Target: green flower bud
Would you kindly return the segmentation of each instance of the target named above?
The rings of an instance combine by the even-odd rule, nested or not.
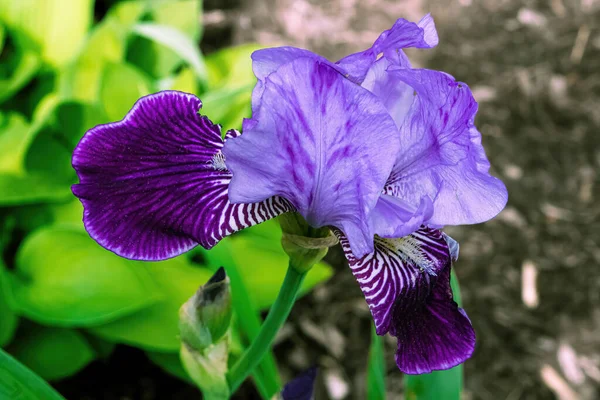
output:
[[[192,379],[202,391],[204,399],[226,399],[230,395],[226,375],[228,368],[229,338],[228,331],[232,314],[231,298],[229,280],[222,266],[180,309],[179,316],[179,323],[181,342],[180,356],[184,367]]]
[[[226,275],[224,268],[221,267],[181,308],[179,314],[179,323],[181,339],[186,345],[195,350],[201,350],[217,342],[227,331],[230,324],[232,312],[231,297],[229,279]]]

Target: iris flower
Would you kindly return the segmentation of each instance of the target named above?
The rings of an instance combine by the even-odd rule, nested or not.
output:
[[[457,244],[439,230],[442,226],[481,223],[494,217],[504,208],[508,195],[502,182],[488,174],[489,166],[474,119],[478,107],[468,87],[443,72],[413,68],[402,49],[436,47],[438,38],[432,18],[428,15],[416,24],[400,18],[392,28],[382,33],[371,48],[333,62],[307,50],[290,47],[262,49],[252,54],[253,70],[258,80],[252,95],[252,118],[243,120],[242,134],[229,130],[222,139],[221,128],[199,113],[202,103],[196,96],[168,90],[140,99],[122,121],[96,127],[87,132],[74,151],[73,164],[81,181],[72,188],[84,205],[84,225],[91,236],[104,247],[127,259],[158,260],[176,256],[199,244],[208,249],[229,234],[288,212],[299,212],[312,227],[330,227],[337,236],[370,309],[379,335],[389,333],[397,338],[396,363],[403,372],[417,374],[453,367],[471,356],[476,336],[465,312],[453,301],[450,285],[451,258],[457,256]]]

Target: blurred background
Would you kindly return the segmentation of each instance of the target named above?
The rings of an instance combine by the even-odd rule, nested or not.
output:
[[[79,361],[51,380],[68,399],[186,399],[196,395],[195,389],[174,377],[174,365],[155,349],[161,346],[122,333],[131,328],[108,319],[73,321],[44,305],[48,290],[68,290],[53,280],[57,266],[82,261],[82,252],[66,260],[59,254],[46,272],[47,254],[58,245],[48,241],[58,221],[76,231],[81,211],[68,192],[74,177],[68,161],[70,152],[84,130],[98,123],[120,119],[139,96],[159,89],[174,88],[198,93],[205,103],[204,113],[227,127],[234,127],[249,113],[248,94],[253,83],[247,55],[256,48],[283,44],[307,48],[334,60],[366,48],[399,17],[417,21],[426,13],[433,14],[441,41],[436,49],[407,51],[414,65],[446,71],[470,86],[479,104],[477,123],[494,173],[507,184],[510,203],[496,219],[482,225],[447,228],[447,232],[461,243],[461,256],[455,267],[461,286],[464,306],[478,334],[475,356],[465,363],[464,399],[600,399],[600,181],[600,0],[205,0],[179,9],[173,4],[149,11],[117,6],[121,1],[70,1],[76,22],[57,11],[73,32],[49,41],[51,30],[40,34],[33,17],[9,0],[0,0],[0,50],[0,216],[7,283],[0,290],[14,292],[21,308],[0,327],[0,345],[42,375],[49,362],[33,357],[32,343],[67,343],[67,351],[77,348]],[[369,311],[339,249],[333,249],[309,285],[314,289],[298,301],[273,350],[285,380],[315,363],[320,366],[317,398],[364,399],[371,320]],[[403,392],[401,375],[393,362],[394,339],[385,338],[388,399],[398,399]],[[175,26],[204,56],[204,63],[194,63],[194,49],[173,49],[169,32],[153,30],[152,22]],[[185,259],[202,273],[212,268],[210,256],[199,251]],[[276,291],[278,285],[261,281],[258,270],[246,282]],[[248,383],[238,398],[256,398],[254,388]],[[47,0],[41,19],[52,20],[51,5],[58,2]],[[250,247],[242,242],[236,254],[243,258]],[[263,309],[273,301],[267,298],[258,301]],[[10,132],[30,131],[28,139]]]

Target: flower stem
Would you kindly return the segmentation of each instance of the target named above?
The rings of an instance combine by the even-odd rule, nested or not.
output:
[[[277,298],[261,328],[259,334],[242,356],[230,370],[227,376],[231,393],[234,393],[247,377],[260,362],[264,355],[271,347],[271,345],[277,333],[287,318],[294,303],[301,285],[307,272],[300,272],[295,268],[290,263],[284,281]]]

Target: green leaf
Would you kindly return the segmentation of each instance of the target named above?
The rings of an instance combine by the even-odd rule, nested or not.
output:
[[[106,114],[111,121],[121,120],[132,107],[139,98],[148,94],[151,92],[149,79],[141,72],[135,68],[126,64],[121,64],[109,63],[104,70],[100,94],[100,101],[105,107]]]
[[[174,352],[179,350],[180,346],[178,320],[178,311],[182,304],[203,284],[212,276],[211,272],[204,268],[197,268],[188,264],[184,257],[181,257],[156,263],[147,263],[142,266],[160,286],[160,292],[163,296],[163,300],[134,314],[103,325],[91,328],[90,332],[108,340],[143,348],[148,350]]]
[[[116,4],[110,11],[101,23],[94,28],[84,45],[80,54],[76,57],[75,61],[62,71],[59,80],[59,90],[62,99],[75,99],[93,103],[99,100],[100,91],[104,69],[107,63],[120,63],[124,61],[127,39],[132,27],[145,12],[150,2],[142,1],[124,1]]]
[[[60,328],[37,326],[32,326],[31,329],[23,330],[7,350],[17,359],[41,377],[47,380],[58,380],[73,375],[85,366],[95,358],[95,353],[82,334],[74,330]]]
[[[252,63],[251,54],[263,47],[257,44],[250,43],[237,46],[224,48],[206,57],[206,65],[209,81],[209,90],[214,90],[226,87],[231,88],[237,88],[250,85],[253,86],[256,82],[256,78],[252,70]]]
[[[28,147],[30,143],[30,128],[24,117],[15,113],[11,113],[4,115],[0,114],[0,174],[8,173],[18,175],[24,175],[24,158]]]
[[[54,66],[63,66],[72,59],[82,45],[92,21],[93,7],[93,0],[80,0],[71,2],[66,6],[64,0],[32,0],[24,1],[0,0],[0,18],[14,34],[17,45],[21,48],[39,52],[44,60]]]
[[[1,71],[5,68],[0,68],[0,103],[10,98],[19,90],[27,84],[37,73],[41,64],[40,59],[34,52],[26,51],[17,56],[14,60],[4,63],[4,65],[8,71]],[[6,77],[6,72],[10,72],[10,76]]]
[[[54,201],[63,201],[72,195],[70,188],[71,187],[48,181],[47,177],[33,174],[21,177],[12,175],[0,175],[0,206],[27,204],[39,202]]]
[[[151,38],[137,36],[132,38],[128,48],[127,60],[155,78],[162,78],[172,73],[184,60],[183,56],[177,53],[172,49]],[[197,0],[184,0],[180,1],[155,2],[150,13],[150,19],[156,24],[176,29],[186,36],[191,43],[198,43],[200,30],[200,8],[201,2]]]
[[[9,296],[11,295],[10,290],[6,276],[6,268],[3,261],[0,256],[0,347],[3,347],[11,341],[14,335],[18,323],[18,319],[11,306],[12,300]],[[0,254],[3,247],[0,243]]]
[[[251,56],[252,52],[262,47],[255,44],[246,44],[240,46],[225,48],[206,57],[206,65],[208,73],[209,90],[202,95],[203,105],[202,113],[223,126],[223,133],[230,129],[241,129],[242,119],[251,117],[251,109],[250,105],[252,89],[256,83],[256,79],[253,73]]]
[[[154,41],[163,45],[170,49],[189,64],[195,73],[200,82],[205,86],[207,79],[207,73],[203,58],[196,43],[188,36],[178,29],[171,26],[152,23],[139,23],[132,30],[140,36]]]
[[[149,306],[158,301],[161,295],[159,289],[143,263],[124,259],[102,248],[88,236],[85,231],[71,227],[54,226],[42,229],[27,237],[17,254],[15,271],[11,276],[15,301],[18,312],[38,322],[62,326],[92,326],[111,321]]]
[[[179,353],[172,353],[147,351],[146,353],[149,359],[168,373],[192,385],[195,385],[184,368],[180,359]]]
[[[367,400],[383,400],[386,398],[385,385],[385,368],[384,345],[382,337],[377,335],[373,325],[371,332],[371,344],[369,354],[369,359],[367,369]]]
[[[60,395],[54,389],[41,378],[1,349],[0,350],[0,398],[7,399],[30,400],[66,400]]]
[[[440,399],[449,400],[460,400],[463,383],[463,368],[462,364],[448,370],[440,371],[435,371],[429,374],[415,375],[405,375],[404,382],[406,400],[436,400]],[[453,269],[451,272],[451,285],[453,290],[454,298],[458,305],[462,305],[459,284]]]

